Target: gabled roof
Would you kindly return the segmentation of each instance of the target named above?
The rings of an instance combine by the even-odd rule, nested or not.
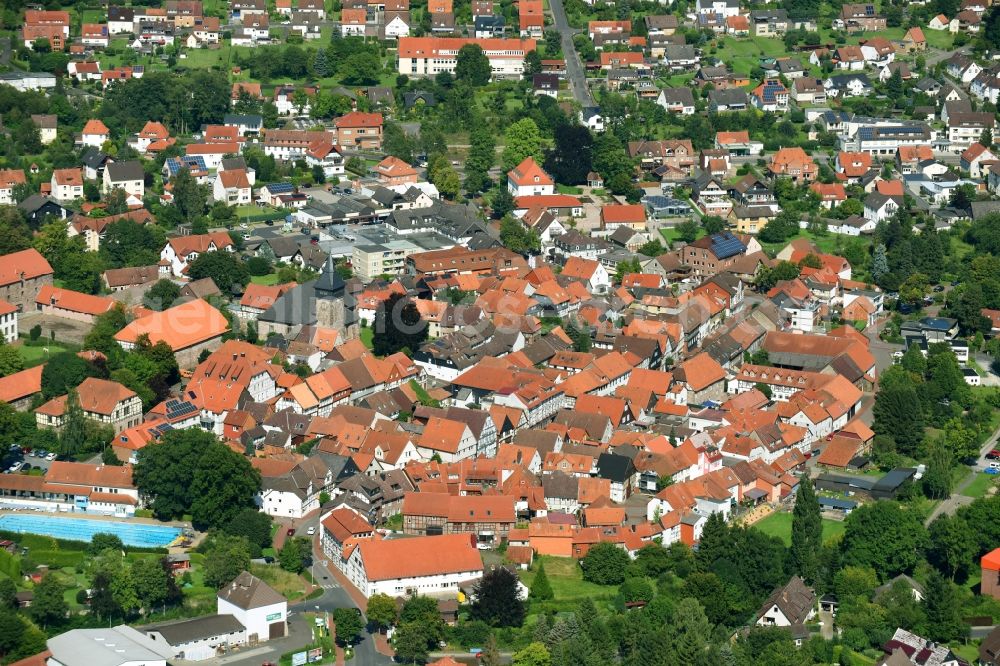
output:
[[[516,186],[544,185],[554,185],[554,181],[537,163],[530,155],[508,173],[508,177]]]
[[[203,300],[195,299],[160,312],[155,312],[130,323],[114,336],[120,342],[135,343],[139,336],[147,334],[153,344],[159,341],[164,341],[175,351],[189,347],[221,335],[228,329],[228,322],[220,312]]]
[[[231,582],[222,588],[218,593],[218,597],[244,610],[250,610],[287,602],[285,598],[266,583],[249,572],[245,570]]]

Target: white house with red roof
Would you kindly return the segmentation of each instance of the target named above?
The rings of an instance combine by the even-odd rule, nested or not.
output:
[[[104,143],[110,139],[110,131],[103,122],[98,119],[91,119],[85,125],[82,131],[80,139],[80,144],[87,147],[95,147],[100,148]]]
[[[16,186],[26,183],[26,177],[23,169],[2,169],[0,172],[0,204],[5,205],[12,205],[16,203],[13,196],[13,191]]]
[[[514,197],[545,195],[553,195],[555,186],[553,179],[541,168],[533,158],[529,156],[508,173],[508,189]]]
[[[968,171],[971,177],[975,178],[979,178],[985,175],[984,163],[997,163],[998,157],[991,150],[976,142],[963,152],[960,159],[960,167],[964,170]]]
[[[169,262],[172,274],[178,277],[183,276],[189,263],[193,261],[201,254],[208,252],[221,251],[234,252],[235,247],[227,232],[219,231],[205,234],[182,236],[169,239],[161,254],[161,261]]]
[[[318,166],[323,169],[325,177],[330,178],[345,175],[345,160],[338,147],[329,139],[324,138],[312,141],[307,148],[305,155],[306,164],[310,167]]]
[[[9,344],[15,342],[18,338],[18,310],[16,306],[4,300],[0,300],[0,339]]]
[[[243,169],[231,169],[217,172],[213,187],[213,199],[225,203],[230,206],[249,205],[252,201],[252,186],[247,171]]]
[[[345,549],[340,560],[334,562],[346,575],[352,584],[367,598],[375,594],[387,594],[393,597],[419,594],[434,597],[455,597],[461,584],[481,578],[483,574],[482,560],[475,545],[475,536],[469,533],[386,540],[376,538],[359,540],[357,544]]]
[[[153,152],[157,149],[164,149],[173,142],[167,129],[161,122],[153,121],[147,121],[141,130],[130,138],[129,142],[129,146],[140,153]]]

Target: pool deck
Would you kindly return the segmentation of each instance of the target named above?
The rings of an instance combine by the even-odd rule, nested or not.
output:
[[[189,530],[195,534],[192,544],[188,547],[182,547],[172,546],[168,548],[169,554],[184,553],[194,549],[206,536],[206,534],[195,530],[189,522],[181,521],[173,521],[165,522],[150,518],[138,517],[126,518],[106,515],[90,514],[83,512],[49,512],[45,511],[0,509],[0,516],[7,515],[28,515],[43,516],[59,518],[81,519],[132,524],[143,524],[164,527],[171,527]]]

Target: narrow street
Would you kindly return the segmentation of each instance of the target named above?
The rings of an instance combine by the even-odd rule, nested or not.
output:
[[[576,32],[569,24],[562,0],[550,0],[550,7],[555,29],[561,34],[563,55],[566,62],[567,75],[574,98],[580,103],[583,108],[593,107],[596,105],[586,80],[586,75],[573,42],[573,37]]]

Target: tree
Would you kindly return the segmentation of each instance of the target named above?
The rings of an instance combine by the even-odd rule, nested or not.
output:
[[[701,605],[694,599],[686,598],[679,601],[675,612],[668,626],[668,633],[671,637],[671,643],[669,653],[673,658],[672,663],[690,665],[707,665],[707,647],[710,641],[712,627]]]
[[[397,611],[394,599],[385,594],[377,594],[370,596],[367,603],[366,614],[368,619],[376,625],[381,632],[397,623]]]
[[[786,210],[768,222],[759,234],[759,240],[768,243],[777,243],[785,241],[799,231],[798,216],[793,212]]]
[[[919,398],[913,384],[884,386],[886,376],[883,376],[881,389],[876,394],[873,410],[873,430],[878,435],[885,435],[893,438],[899,452],[909,455],[913,455],[923,438],[923,415]]]
[[[551,600],[553,597],[553,592],[545,571],[544,562],[539,562],[538,568],[530,588],[530,596],[532,600],[540,601]]]
[[[421,319],[420,314],[412,300],[400,294],[394,293],[387,300],[380,304],[376,311],[374,323],[373,350],[377,356],[386,356],[401,351],[412,353],[427,339],[428,331],[427,324]]]
[[[429,648],[429,633],[426,626],[418,622],[405,622],[398,627],[394,637],[394,647],[396,659],[404,663],[416,664],[425,662],[428,656]]]
[[[583,570],[583,576],[585,580],[602,585],[619,585],[624,581],[626,569],[630,562],[628,555],[620,548],[608,542],[603,542],[597,544],[589,550],[581,563]]]
[[[228,524],[245,508],[254,508],[254,498],[260,487],[260,475],[245,458],[221,443],[210,433],[195,429],[169,431],[160,441],[143,448],[139,453],[134,472],[136,485],[144,496],[151,499],[150,505],[156,515],[162,519],[178,518],[190,512],[197,526],[219,526]]]
[[[433,157],[428,170],[430,181],[437,187],[441,194],[447,199],[454,199],[458,194],[461,186],[459,176],[445,155],[440,154]]]
[[[822,524],[820,507],[810,479],[805,475],[801,480],[797,491],[793,513],[790,556],[793,568],[810,584],[816,579],[819,555],[822,544]]]
[[[303,555],[297,540],[290,538],[284,544],[278,554],[278,560],[282,569],[296,574],[301,573],[304,567],[303,560]]]
[[[557,182],[569,185],[579,185],[587,182],[587,175],[592,169],[593,136],[587,128],[581,125],[564,123],[557,126],[554,131],[554,145],[545,158],[544,168]]]
[[[518,627],[522,625],[526,614],[524,603],[520,597],[519,578],[506,567],[496,567],[484,574],[475,587],[475,600],[470,609],[470,617],[475,620],[480,620],[494,627]]]
[[[190,481],[190,492],[193,499],[190,506],[193,524],[200,527],[224,525],[234,518],[243,508],[254,506],[254,498],[260,488],[260,475],[247,459],[216,440],[202,452]]]
[[[250,275],[243,263],[234,253],[222,251],[202,253],[192,262],[188,265],[187,274],[193,280],[211,278],[218,288],[224,293],[228,293],[235,286],[244,287],[250,280]]]
[[[41,386],[43,396],[47,399],[66,394],[70,389],[79,385],[84,379],[101,375],[97,368],[75,354],[69,353],[62,353],[54,356],[46,363],[42,371]]]
[[[968,629],[962,620],[962,605],[957,596],[955,585],[937,572],[932,572],[927,582],[923,606],[926,616],[926,622],[928,638],[935,641],[946,642],[954,641],[967,635]]]
[[[510,170],[519,164],[527,157],[532,157],[537,161],[541,160],[544,141],[537,125],[531,118],[524,118],[508,126],[505,136],[505,146],[502,156],[503,165],[506,170]]]
[[[0,610],[0,654],[7,655],[18,646],[23,636],[25,628],[23,621],[10,607]]]
[[[485,635],[485,642],[480,638],[476,640],[476,644],[483,644],[483,650],[478,656],[478,661],[481,666],[502,666],[503,662],[495,636],[484,623],[478,622],[471,622],[464,627],[467,630],[474,627],[482,630]]]
[[[491,216],[495,219],[504,219],[514,210],[515,202],[512,194],[507,187],[502,186],[492,198],[491,203]]]
[[[677,235],[680,240],[686,243],[690,243],[697,239],[699,234],[699,225],[693,220],[685,220],[677,225],[676,228]]]
[[[912,572],[925,545],[926,533],[917,514],[892,501],[880,501],[860,506],[848,516],[841,546],[844,564],[872,567],[882,579],[891,578],[901,573]]]
[[[97,533],[92,536],[87,548],[87,552],[92,555],[97,555],[106,550],[112,550],[118,552],[124,551],[124,545],[121,539],[117,535],[110,533]]]
[[[878,579],[874,570],[869,567],[853,566],[846,566],[835,574],[833,582],[833,587],[838,598],[847,601],[854,597],[860,597],[867,600],[872,594],[878,585]]]
[[[641,263],[636,259],[634,260],[626,260],[619,262],[616,268],[614,279],[617,284],[621,284],[626,275],[641,273],[642,271]]]
[[[944,575],[953,581],[960,575],[964,578],[973,566],[976,553],[976,538],[968,522],[958,517],[941,515],[931,523],[929,530],[931,545],[928,554],[929,561]]]
[[[513,655],[513,666],[551,666],[552,660],[548,650],[544,644],[535,642],[529,644],[524,648]]]
[[[129,574],[135,588],[136,594],[141,603],[141,608],[150,609],[164,602],[167,598],[169,575],[158,558],[143,558],[132,563]]]
[[[271,536],[272,519],[269,515],[251,507],[247,507],[242,509],[228,522],[220,527],[225,533],[235,536],[241,536],[247,539],[251,550],[251,557],[260,557],[262,549],[270,546],[272,541]]]
[[[26,249],[32,246],[31,233],[19,210],[14,207],[8,206],[0,209],[0,256]]]
[[[377,83],[382,67],[377,55],[369,52],[362,52],[348,56],[342,63],[339,69],[340,78],[343,83],[354,86],[373,85]]]
[[[206,550],[204,565],[204,579],[206,585],[218,589],[235,579],[242,572],[249,569],[250,563],[250,557],[249,546],[245,538],[226,535],[215,535]]]
[[[648,241],[638,248],[637,252],[648,257],[657,257],[664,253],[665,249],[662,244],[658,239],[653,239]]]
[[[708,235],[717,234],[725,229],[727,223],[723,219],[717,216],[703,216],[700,223]]]
[[[44,627],[60,624],[65,620],[68,607],[63,595],[64,587],[54,573],[47,573],[34,591],[34,598],[28,612],[32,619]]]
[[[353,644],[360,636],[361,632],[364,627],[361,614],[357,608],[351,607],[349,608],[336,608],[333,612],[333,618],[335,625],[337,643],[342,646]]]
[[[143,304],[152,310],[161,311],[169,308],[180,295],[180,287],[175,283],[167,279],[161,279],[149,289],[143,299]]]
[[[155,264],[159,259],[159,253],[165,242],[165,233],[159,226],[152,224],[141,224],[129,219],[122,219],[108,225],[101,240],[100,251],[110,267],[138,266]]]
[[[521,254],[536,253],[540,251],[541,245],[537,232],[524,226],[521,222],[512,217],[508,216],[501,222],[500,231],[500,239],[503,246],[514,252]]]
[[[654,597],[654,592],[652,587],[645,578],[635,577],[627,577],[619,588],[617,599],[620,608],[624,609],[628,603],[635,602],[648,602]]]
[[[16,601],[16,596],[17,590],[13,580],[7,577],[0,579],[0,610],[6,609],[8,610],[14,608]]]
[[[204,214],[207,204],[207,197],[206,187],[198,184],[187,168],[182,168],[172,179],[172,185],[173,203],[180,213],[184,222],[190,223]]]
[[[0,376],[8,376],[24,369],[24,359],[17,349],[9,345],[4,344],[0,340]]]
[[[456,56],[455,77],[459,81],[465,81],[475,87],[482,87],[489,83],[492,71],[489,59],[478,44],[466,44],[460,48]]]

